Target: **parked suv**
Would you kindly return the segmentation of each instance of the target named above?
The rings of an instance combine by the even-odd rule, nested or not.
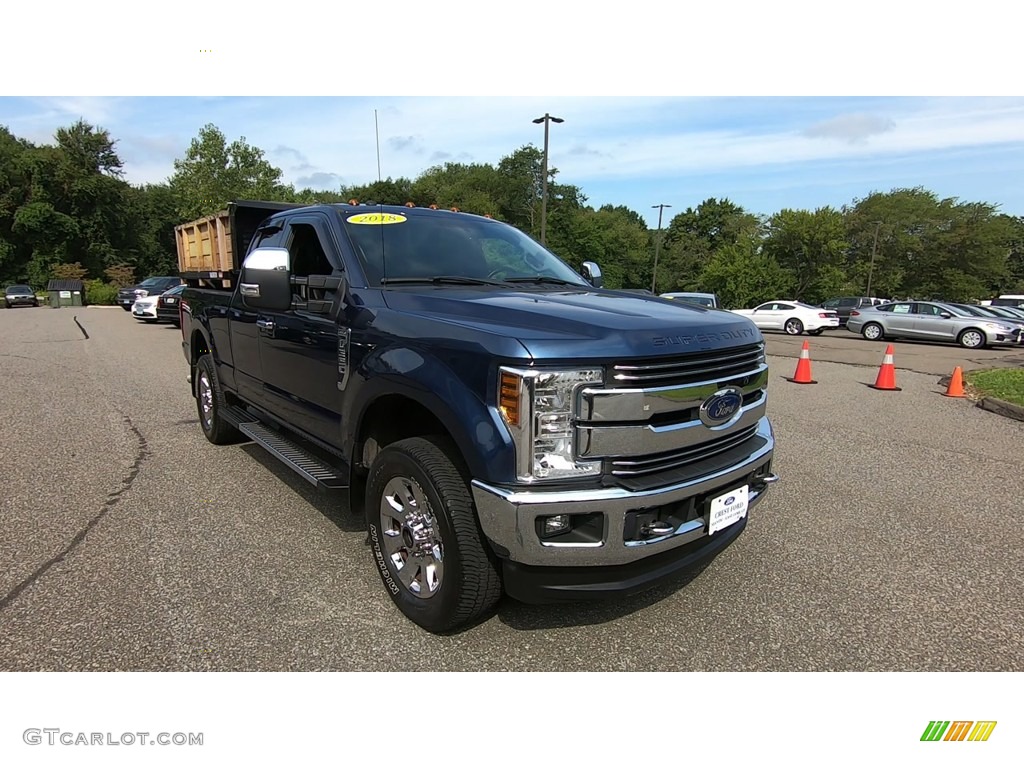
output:
[[[868,297],[840,297],[830,299],[819,305],[823,308],[835,311],[839,318],[840,327],[845,327],[853,310],[863,307],[872,307],[881,302]]]
[[[155,276],[147,279],[136,285],[120,289],[117,296],[117,303],[126,311],[131,311],[133,305],[137,299],[149,296],[158,296],[173,287],[183,283],[182,278],[175,276]]]
[[[20,284],[8,286],[5,291],[5,304],[8,309],[18,305],[39,306],[38,300],[32,288],[27,285]]]

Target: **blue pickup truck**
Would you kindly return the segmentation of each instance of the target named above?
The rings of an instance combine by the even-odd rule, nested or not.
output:
[[[729,312],[603,288],[599,266],[585,261],[578,272],[520,230],[488,217],[444,209],[353,204],[303,206],[237,201],[228,211],[235,267],[227,272],[181,274],[188,284],[180,297],[183,350],[203,432],[214,445],[253,440],[316,487],[342,494],[353,513],[364,517],[374,565],[388,594],[405,617],[430,632],[446,633],[479,621],[506,595],[524,602],[546,603],[631,594],[703,566],[737,538],[771,482],[774,436],[766,412],[768,376],[763,336],[749,320]]]

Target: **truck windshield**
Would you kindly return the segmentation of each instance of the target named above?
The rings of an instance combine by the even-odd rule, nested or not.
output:
[[[439,277],[469,278],[474,285],[507,280],[519,283],[538,278],[551,278],[536,281],[537,285],[576,285],[590,287],[583,278],[557,257],[517,229],[498,221],[465,215],[409,211],[400,213],[384,212],[353,213],[347,210],[341,212],[342,220],[366,274],[369,285],[430,281]]]

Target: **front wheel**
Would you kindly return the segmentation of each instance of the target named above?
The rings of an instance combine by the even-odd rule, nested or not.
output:
[[[370,468],[366,491],[366,511],[369,536],[378,572],[395,605],[410,620],[431,633],[445,633],[475,621],[489,611],[501,598],[502,590],[497,564],[484,542],[468,485],[451,458],[457,450],[449,440],[438,437],[415,437],[393,443],[380,452]]]
[[[804,329],[803,323],[798,318],[790,318],[785,322],[784,327],[785,332],[789,335],[799,335],[803,333]]]
[[[963,331],[958,338],[958,343],[963,347],[969,349],[978,349],[984,347],[986,343],[986,337],[984,333],[976,329],[970,328]]]
[[[122,305],[122,309],[127,312],[130,312],[131,310],[131,306],[128,306]]]

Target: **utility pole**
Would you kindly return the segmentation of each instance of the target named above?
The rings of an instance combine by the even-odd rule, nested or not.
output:
[[[662,217],[664,208],[669,208],[673,206],[666,204],[658,204],[651,207],[659,209],[658,226],[655,244],[655,250],[653,271],[651,289],[652,293],[656,293],[656,276],[658,263],[658,259],[661,241]]]
[[[881,221],[876,221],[875,224],[876,224],[870,262],[867,284],[866,296],[869,298],[872,296],[871,289],[872,276],[878,238]]]
[[[544,246],[546,239],[546,219],[548,172],[549,142],[549,122],[562,123],[564,119],[552,116],[547,113],[543,117],[532,120],[536,124],[544,123],[544,140],[542,182],[542,201],[540,242]]]

